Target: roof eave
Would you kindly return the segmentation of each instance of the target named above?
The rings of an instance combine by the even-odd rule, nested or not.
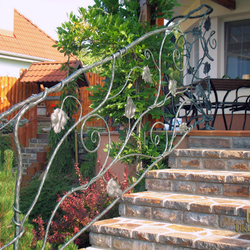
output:
[[[50,61],[54,61],[56,60],[47,59],[49,58],[44,58],[33,56],[17,53],[5,51],[0,50],[0,58],[8,59],[13,60],[20,61],[31,62],[35,62]]]

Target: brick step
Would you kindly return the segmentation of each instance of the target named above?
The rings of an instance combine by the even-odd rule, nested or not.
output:
[[[31,143],[48,143],[49,139],[41,139],[33,138],[28,141]]]
[[[250,198],[250,191],[249,187],[250,181],[250,172],[240,172],[218,171],[191,170],[173,169],[164,169],[160,170],[155,170],[151,171],[147,174],[146,181],[146,189],[153,191],[168,191],[191,194],[219,196],[222,197]]]
[[[170,154],[169,159],[169,167],[172,168],[197,169],[217,170],[240,171],[250,171],[250,150],[230,150],[214,149],[216,150],[208,149],[176,149]]]
[[[49,133],[38,133],[37,135],[37,139],[48,139],[48,137]]]
[[[206,136],[190,136],[188,139],[188,144],[190,148],[204,148],[223,149],[221,148],[228,149],[250,149],[250,137],[235,137],[215,136],[210,137]]]
[[[44,167],[42,163],[36,162],[32,162],[30,165],[24,166],[22,180],[21,187],[25,187],[28,186],[29,183],[31,179],[36,173],[41,171],[42,169],[43,171],[43,167]]]
[[[33,138],[29,140],[29,147],[43,147],[48,145],[49,139],[41,139]]]
[[[33,162],[27,169],[27,174],[33,176],[38,172],[40,172],[43,168],[43,164],[38,162]]]
[[[37,153],[21,153],[22,155],[23,161],[25,159],[29,160],[30,159],[36,159],[37,155]]]
[[[44,146],[43,145],[41,146],[38,145],[37,147],[25,147],[21,148],[21,152],[24,153],[35,153],[39,152],[44,151]]]
[[[207,196],[188,195],[172,193],[162,193],[146,191],[138,193],[125,194],[119,206],[119,210],[120,216],[137,219],[150,219],[156,221],[189,225],[211,228],[217,228],[235,231],[235,223],[244,224],[246,220],[247,209],[250,209],[250,201],[243,199],[233,199],[219,198]]]
[[[204,228],[167,223],[150,220],[142,220],[120,217],[118,218],[110,219],[97,222],[91,227],[90,240],[91,245],[98,249],[104,249],[100,247],[111,249],[128,250],[148,249],[167,250],[207,249],[216,249],[239,250],[250,250],[250,239],[249,235],[242,234],[230,231]]]

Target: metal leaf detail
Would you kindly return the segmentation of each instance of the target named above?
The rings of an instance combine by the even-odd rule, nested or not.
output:
[[[188,130],[187,123],[181,123],[181,125],[179,127],[179,131],[182,132],[186,132]]]
[[[125,109],[125,115],[128,119],[132,119],[134,117],[136,109],[136,106],[135,106],[133,101],[131,97],[128,96],[127,99],[127,103]]]
[[[169,89],[170,93],[174,96],[176,96],[177,85],[177,81],[175,80],[170,80],[169,83]]]
[[[204,24],[204,26],[205,30],[208,31],[211,27],[211,21],[209,15]]]
[[[142,75],[142,79],[146,82],[149,83],[153,83],[153,81],[151,75],[150,70],[148,66],[149,65],[145,66],[144,66]]]
[[[211,110],[212,108],[212,104],[210,100],[206,99],[204,99],[204,103],[207,110]]]
[[[69,119],[69,118],[66,113],[62,110],[58,108],[56,109],[55,109],[53,113],[51,115],[52,128],[53,128],[55,133],[60,133],[63,128],[64,130],[64,127],[67,123]]]
[[[187,71],[188,74],[193,74],[194,70],[194,67],[189,67]]]
[[[205,93],[203,88],[199,83],[195,88],[196,95],[200,98],[203,98],[205,95]]]
[[[119,185],[115,179],[110,179],[107,185],[107,192],[109,196],[113,198],[118,197],[122,195],[122,191],[119,187]]]
[[[204,65],[203,73],[206,74],[208,74],[209,70],[210,72],[211,66],[207,61]]]
[[[177,42],[176,41],[176,39],[175,35],[172,35],[171,39],[169,40],[173,43]]]
[[[196,27],[194,29],[193,27],[192,34],[193,37],[198,36],[202,34],[202,30],[201,32],[200,28]]]

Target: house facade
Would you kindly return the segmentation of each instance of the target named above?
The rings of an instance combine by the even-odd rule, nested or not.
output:
[[[65,60],[65,56],[55,48],[51,46],[57,43],[54,40],[38,27],[16,10],[12,8],[5,10],[5,13],[3,8],[0,13],[1,14],[0,23],[0,76],[9,76],[19,78],[21,69],[28,69],[32,63],[36,62],[51,61]]]
[[[197,8],[202,4],[206,4],[212,7],[214,11],[210,14],[211,20],[211,30],[216,31],[213,37],[217,42],[217,46],[215,50],[210,50],[210,54],[215,59],[213,60],[210,74],[211,78],[222,78],[224,75],[234,79],[243,77],[243,75],[250,75],[250,0],[228,0],[224,1],[218,0],[178,0],[183,6],[176,8],[175,14],[180,14],[185,15]],[[194,19],[192,20],[188,20],[181,25],[181,30],[184,31],[192,30],[192,28],[198,25],[199,21]],[[202,51],[201,44],[197,44],[197,50],[193,52],[193,57],[201,55]],[[204,77],[202,68],[199,73],[199,77]],[[192,38],[190,34],[189,42]]]

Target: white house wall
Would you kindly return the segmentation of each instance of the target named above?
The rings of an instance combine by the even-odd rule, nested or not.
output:
[[[30,67],[31,63],[32,62],[28,62],[13,60],[2,58],[0,58],[0,76],[6,76],[19,78],[20,74],[20,70],[23,69],[27,69]]]
[[[246,19],[250,19],[250,0],[236,0],[236,10],[230,10],[218,4],[208,0],[197,0],[192,4],[181,14],[185,15],[202,4],[207,4],[213,8],[213,11],[210,16],[211,18],[211,30],[215,30],[215,34],[214,36],[217,41],[217,50],[210,50],[211,55],[214,59],[214,62],[212,62],[212,68],[210,74],[212,78],[220,78],[225,75],[224,52],[225,51],[224,40],[225,31],[224,28],[225,22],[242,20]],[[192,20],[188,20],[184,22],[181,26],[182,31],[184,32],[191,29],[194,25],[196,21],[193,18]],[[198,14],[205,13],[203,8],[203,11],[196,12]],[[199,75],[202,76],[202,68]],[[201,47],[199,51],[201,54]]]

